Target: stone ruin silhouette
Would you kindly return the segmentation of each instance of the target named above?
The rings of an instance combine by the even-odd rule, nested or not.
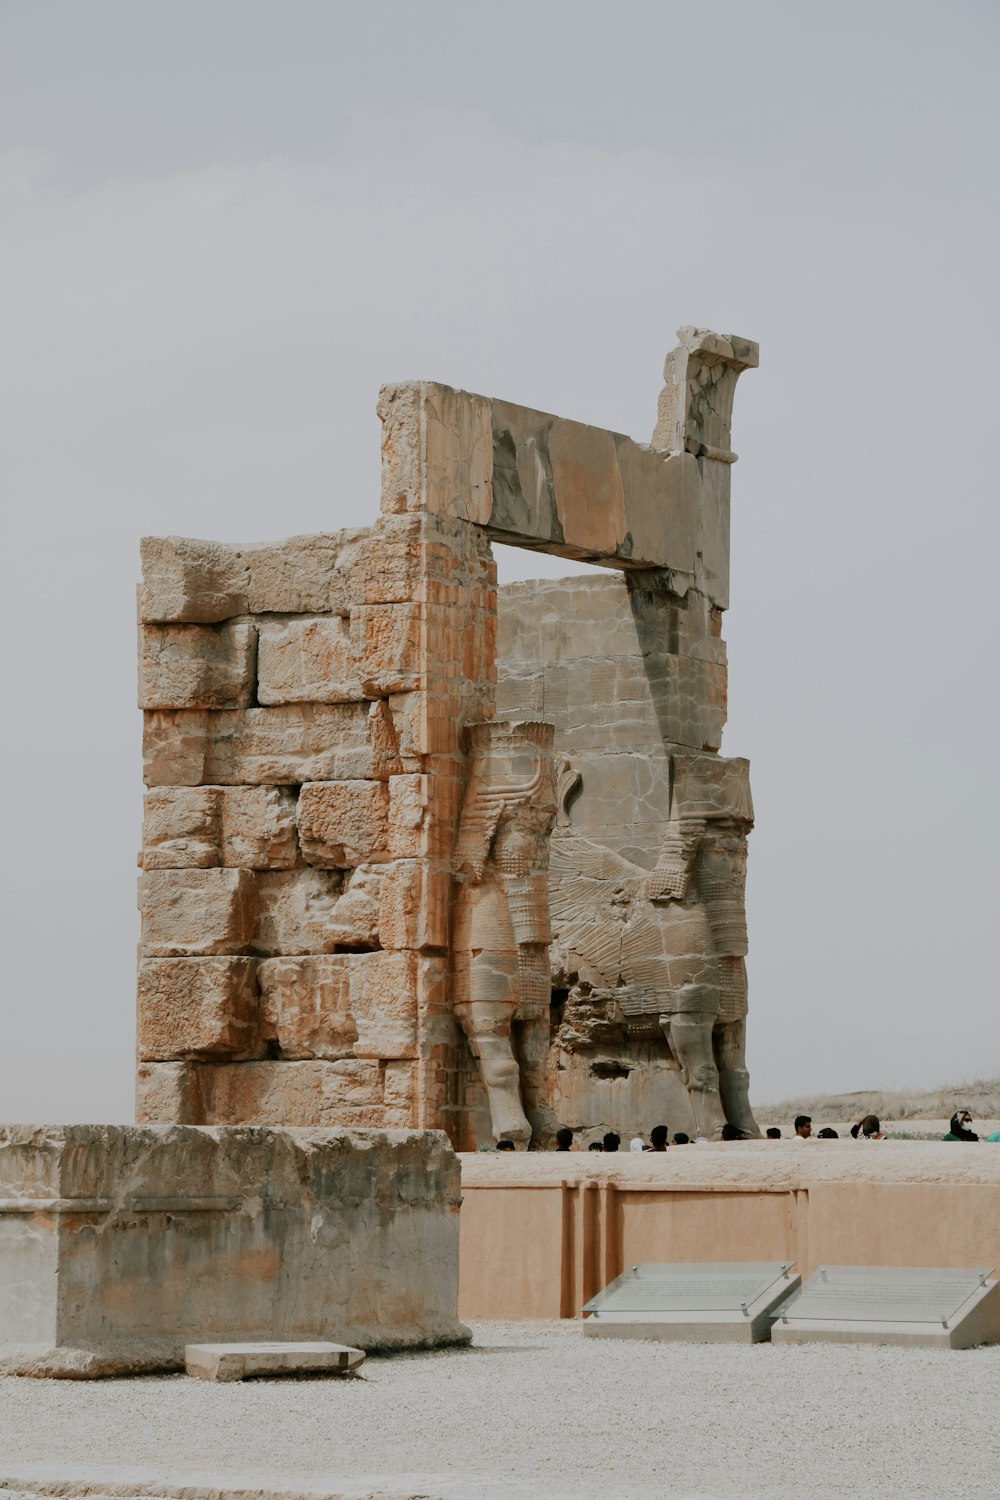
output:
[[[753,821],[747,761],[720,757],[728,672],[720,624],[729,599],[730,420],[737,377],[758,363],[755,343],[685,327],[668,359],[652,444],[426,381],[382,389],[382,514],[372,527],[248,547],[172,537],[142,543],[140,704],[144,712],[145,810],[141,864],[137,1117],[138,1122],[443,1128],[459,1150],[504,1137],[547,1145],[558,1125],[645,1133],[660,1120],[713,1137],[726,1120],[755,1136],[746,1069],[746,840]],[[595,563],[595,575],[497,587],[491,540]]]

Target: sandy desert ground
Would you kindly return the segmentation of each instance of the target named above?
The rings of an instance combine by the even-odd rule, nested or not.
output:
[[[473,1348],[368,1359],[362,1379],[269,1381],[215,1387],[180,1376],[89,1383],[0,1380],[0,1485],[50,1494],[178,1495],[231,1490],[394,1500],[684,1500],[942,1500],[996,1500],[1000,1467],[1000,1346],[956,1353],[855,1346],[793,1347],[667,1344],[586,1340],[577,1322],[476,1324]]]

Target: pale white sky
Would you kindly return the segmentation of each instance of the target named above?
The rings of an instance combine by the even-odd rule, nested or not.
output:
[[[0,1119],[130,1119],[140,777],[133,624],[139,535],[167,532],[246,540],[367,523],[378,510],[378,384],[398,378],[431,377],[649,438],[664,357],[679,323],[695,322],[760,340],[763,364],[737,388],[728,753],[750,756],[758,818],[750,861],[751,1068],[758,1100],[809,1089],[928,1084],[1000,1072],[996,945],[998,814],[990,756],[998,741],[995,652],[998,146],[999,10],[990,2],[727,0],[699,8],[675,0],[323,3],[312,0],[5,0],[0,6],[0,251],[6,655],[2,793],[3,1045],[0,1051]],[[533,554],[504,554],[506,577],[538,574]]]

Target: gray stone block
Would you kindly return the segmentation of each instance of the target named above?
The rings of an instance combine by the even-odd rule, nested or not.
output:
[[[252,1377],[350,1374],[365,1362],[365,1351],[340,1344],[318,1341],[314,1342],[268,1342],[233,1344],[189,1344],[185,1350],[185,1369],[189,1376],[217,1382],[237,1381]]]

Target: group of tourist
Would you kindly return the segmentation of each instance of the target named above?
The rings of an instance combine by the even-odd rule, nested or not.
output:
[[[667,1125],[657,1125],[650,1132],[648,1141],[637,1135],[629,1141],[629,1152],[662,1152],[673,1146],[708,1143],[705,1136],[696,1136],[693,1140],[686,1132],[676,1132],[671,1139]],[[1000,1130],[983,1138],[972,1130],[972,1118],[969,1110],[961,1109],[952,1114],[949,1131],[942,1139],[947,1142],[977,1142],[981,1140],[1000,1143]],[[839,1139],[839,1132],[831,1127],[823,1127],[813,1136],[812,1117],[801,1113],[794,1119],[792,1140],[797,1141]],[[876,1115],[870,1113],[861,1117],[850,1129],[851,1138],[863,1142],[881,1141],[886,1138]],[[621,1148],[621,1137],[616,1131],[607,1131],[600,1140],[591,1141],[586,1148],[592,1152],[618,1152]],[[567,1152],[573,1150],[574,1130],[564,1126],[555,1133],[556,1151]],[[746,1133],[727,1123],[722,1128],[722,1140],[728,1142],[749,1139]],[[782,1140],[782,1130],[772,1125],[765,1130],[766,1140]],[[499,1151],[513,1151],[517,1148],[512,1140],[500,1139],[495,1147]]]

